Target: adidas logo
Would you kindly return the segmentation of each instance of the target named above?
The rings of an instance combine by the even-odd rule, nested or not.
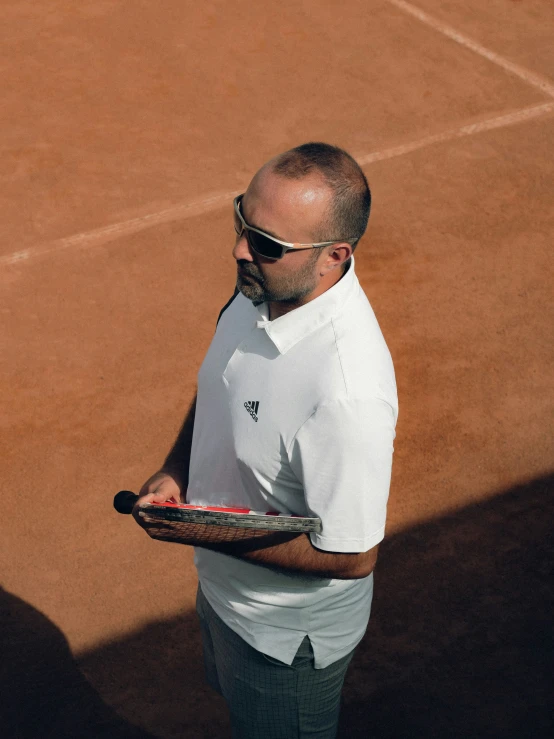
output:
[[[259,401],[245,401],[244,406],[255,422],[258,422],[257,412],[259,407]]]

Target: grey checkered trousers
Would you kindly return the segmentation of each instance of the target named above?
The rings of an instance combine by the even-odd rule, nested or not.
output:
[[[209,604],[199,586],[196,605],[201,627],[206,677],[209,685],[226,699],[230,712],[233,739],[335,739],[340,711],[340,697],[346,671],[354,651],[325,668],[316,670],[310,640],[306,635],[291,666],[255,650],[222,621]]]

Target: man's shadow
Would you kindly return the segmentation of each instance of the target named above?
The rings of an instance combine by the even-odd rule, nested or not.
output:
[[[45,615],[19,598],[0,588],[0,734],[7,739],[147,739],[151,736],[120,717],[108,706],[85,678],[73,658],[66,637]]]
[[[498,496],[398,534],[385,541],[380,550],[372,617],[365,637],[347,675],[340,737],[354,739],[542,739],[554,736],[554,474],[514,488]]]

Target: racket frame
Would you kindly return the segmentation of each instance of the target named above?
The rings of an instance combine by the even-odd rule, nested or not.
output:
[[[276,512],[256,512],[243,509],[193,506],[186,504],[178,504],[169,502],[162,504],[149,503],[140,507],[139,515],[144,517],[155,518],[165,522],[200,524],[210,526],[223,526],[236,528],[257,529],[271,531],[279,531],[317,533],[321,531],[321,519],[314,517],[306,517],[293,514],[289,515]]]

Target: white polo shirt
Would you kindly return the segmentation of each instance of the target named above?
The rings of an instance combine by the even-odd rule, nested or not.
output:
[[[356,276],[352,258],[350,268],[336,284],[318,298],[270,322],[267,303],[256,306],[240,293],[224,312],[198,376],[198,394],[191,457],[187,502],[195,504],[239,506],[261,511],[269,510],[321,517],[322,533],[310,534],[313,545],[324,551],[348,553],[365,552],[383,539],[398,405],[392,360],[374,314]],[[316,669],[325,667],[351,651],[365,634],[372,600],[373,576],[356,580],[326,579],[288,574],[209,550],[195,548],[195,560],[202,590],[213,608],[230,628],[256,649],[290,665],[305,635],[312,641]]]

